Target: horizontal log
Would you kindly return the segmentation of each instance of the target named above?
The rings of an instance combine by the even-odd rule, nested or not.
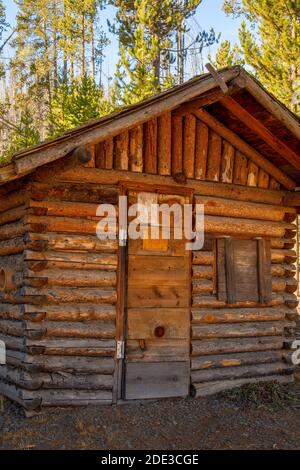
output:
[[[212,381],[217,380],[232,380],[236,378],[244,378],[261,376],[281,374],[285,374],[290,375],[292,372],[291,368],[285,364],[281,361],[269,364],[257,364],[244,366],[223,368],[219,369],[205,370],[201,370],[195,371],[191,373],[191,377],[192,383],[200,383]]]
[[[300,207],[300,196],[299,191],[295,191],[297,192],[287,192],[286,195],[284,199],[284,203],[292,207]]]
[[[0,369],[0,379],[5,381],[18,387],[23,388],[30,390],[37,390],[42,387],[42,382],[37,382],[34,377],[25,372],[20,369],[13,369],[7,366],[2,366]],[[30,377],[31,380],[29,380],[29,376]]]
[[[5,342],[7,353],[9,355],[14,351],[18,351],[30,354],[31,355],[39,355],[72,356],[107,357],[113,357],[115,353],[115,340],[111,339],[97,339],[88,337],[71,339],[63,337],[59,338],[53,337],[46,337],[44,336],[39,340],[27,338],[26,336],[22,337],[4,336],[0,334],[0,340]]]
[[[294,250],[278,249],[272,249],[271,252],[271,257],[272,263],[293,263],[295,262],[297,258],[297,254]]]
[[[112,375],[114,371],[114,359],[106,357],[88,357],[72,356],[74,357],[66,356],[35,356],[25,353],[15,354],[16,359],[15,364],[20,366],[23,369],[34,372],[68,372],[78,374],[82,373],[85,374],[97,374]]]
[[[22,319],[24,314],[24,310],[22,305],[16,305],[10,304],[0,303],[0,319],[17,320],[18,320]]]
[[[223,183],[199,181],[200,180],[187,179],[186,187],[193,189],[196,195],[214,196],[243,201],[257,202],[275,205],[282,205],[286,193],[285,191],[269,190],[268,191],[258,188]],[[176,183],[172,177],[155,175],[134,173],[125,171],[83,168],[71,168],[56,176],[59,181],[87,182],[90,184],[117,184],[121,181],[140,182],[156,185],[170,185],[175,188],[183,186],[179,183]]]
[[[74,303],[78,302],[85,303],[93,303],[116,304],[116,291],[111,289],[107,290],[101,290],[97,288],[83,288],[79,289],[73,288],[61,288],[59,287],[43,289],[42,292],[39,288],[25,287],[21,289],[21,295],[24,296],[24,303],[32,303],[36,305],[51,303],[55,304],[66,303]]]
[[[296,228],[292,229],[287,229],[285,233],[285,238],[288,239],[294,239],[294,241],[297,235],[297,232]]]
[[[287,312],[286,317],[288,320],[296,322],[299,320],[299,315],[297,309],[292,309],[294,310],[289,310],[289,312]]]
[[[111,406],[112,402],[112,399],[105,399],[83,398],[71,398],[72,402],[68,396],[64,397],[61,396],[53,397],[53,394],[50,394],[50,398],[46,400],[45,398],[42,403],[43,408],[48,407],[77,407],[100,406]]]
[[[200,266],[194,265],[192,271],[192,276],[194,280],[201,279],[209,279],[207,280],[213,279],[213,270],[212,266]]]
[[[16,191],[5,195],[0,198],[0,213],[13,209],[24,204],[27,198],[26,191],[20,190],[21,191]]]
[[[296,292],[298,287],[298,283],[297,279],[293,278],[287,278],[286,281],[286,292],[290,293],[294,293]]]
[[[94,269],[98,269],[97,265],[110,265],[116,267],[118,263],[118,259],[116,254],[110,253],[76,253],[70,252],[70,253],[51,251],[46,251],[41,253],[34,251],[26,250],[24,253],[24,259],[27,261],[47,261],[58,262],[77,263],[80,269],[86,265],[94,265]]]
[[[89,220],[82,218],[55,217],[27,215],[24,219],[24,223],[27,229],[33,232],[43,233],[47,231],[50,232],[56,232],[86,234],[92,234],[96,236],[96,231],[98,222],[95,220]],[[1,231],[0,234],[1,237]]]
[[[294,278],[296,275],[296,265],[294,264],[290,264],[292,265],[284,264],[283,267],[285,271],[285,276],[290,278]],[[274,265],[272,265],[272,268],[276,266]]]
[[[220,301],[214,296],[203,296],[195,294],[193,298],[192,304],[193,308],[226,308],[231,307],[224,301]],[[265,307],[277,306],[281,305],[285,303],[285,299],[283,295],[273,294],[270,302],[264,304]],[[231,306],[233,307],[242,307],[240,308],[256,307],[260,308],[261,306],[259,303],[250,301],[244,301],[242,302],[238,302]]]
[[[97,265],[83,262],[83,263],[63,261],[27,261],[26,264],[28,268],[34,272],[38,273],[46,269],[53,270],[77,270],[94,271],[95,268],[101,271],[105,271],[116,272],[117,270],[117,266],[108,264],[101,264]]]
[[[30,185],[30,196],[33,201],[42,201],[46,200],[55,201],[83,202],[87,203],[104,204],[117,204],[119,192],[118,186],[104,185],[99,185],[95,184],[91,185],[87,185],[86,182],[77,184],[53,184],[37,182],[32,182]]]
[[[213,265],[214,261],[214,254],[213,252],[203,251],[195,251],[197,252],[193,252],[193,265],[201,265],[206,266]]]
[[[99,320],[103,322],[107,322],[115,320],[116,314],[116,307],[112,305],[84,304],[66,304],[62,306],[60,305],[47,305],[39,307],[40,306],[26,304],[23,306],[24,312],[24,319],[40,322],[44,320],[49,321],[65,321],[72,322],[70,321]]]
[[[0,394],[6,397],[22,406],[26,410],[34,410],[40,407],[41,401],[38,394],[32,398],[28,398],[24,397],[25,391],[19,387],[13,384],[8,383],[0,380]]]
[[[69,202],[61,201],[57,202],[46,200],[48,201],[41,201],[43,202],[30,200],[28,203],[28,206],[31,214],[35,215],[52,216],[58,217],[83,218],[93,218],[97,217],[97,209],[101,203],[99,202],[93,204],[89,203],[79,202]],[[115,207],[116,213],[117,215],[117,207]]]
[[[293,376],[289,375],[269,375],[264,377],[264,376],[231,380],[226,380],[210,382],[207,383],[193,384],[193,391],[192,396],[196,398],[201,397],[212,395],[218,393],[222,391],[228,390],[242,386],[248,384],[265,382],[288,383],[293,382]]]
[[[18,221],[24,217],[26,212],[25,207],[26,206],[20,206],[15,208],[7,210],[7,211],[0,213],[0,226],[14,222]]]
[[[198,294],[201,293],[205,295],[212,293],[214,288],[214,284],[212,280],[201,279],[199,280],[193,280],[192,285],[192,291],[194,294]]]
[[[59,406],[63,407],[68,406],[78,406],[79,404],[83,406],[90,404],[91,403],[104,405],[102,404],[110,405],[112,402],[112,392],[109,390],[78,390],[67,389],[59,390],[45,390],[41,389],[38,393],[41,398],[41,406]],[[26,399],[33,398],[37,393],[33,391],[25,391],[24,394],[26,397]]]
[[[255,237],[263,236],[274,237],[284,237],[286,229],[292,229],[294,225],[282,222],[270,222],[259,220],[244,219],[212,216],[205,216],[205,232],[222,235],[228,235],[232,234],[236,236],[239,235],[244,235]]]
[[[85,348],[91,348],[107,350],[115,349],[115,339],[109,339],[87,338],[71,338],[65,337],[61,338],[53,337],[46,337],[46,338],[39,340],[24,339],[26,346],[33,347],[43,347],[51,349],[54,348],[71,348],[78,349]]]
[[[81,348],[77,348],[67,347],[69,348],[55,347],[51,348],[45,347],[47,348],[42,348],[44,354],[48,356],[64,356],[75,357],[73,356],[82,357],[114,357],[115,353],[115,349],[111,348],[112,349],[96,348],[89,347]],[[29,354],[34,354],[34,352],[41,353],[41,348],[38,346],[34,347],[27,347],[26,350]]]
[[[196,310],[192,309],[192,324],[218,323],[231,323],[267,321],[283,321],[289,309],[263,308],[253,308],[239,309],[231,308],[233,309],[209,310],[208,309],[202,310]]]
[[[23,257],[21,252],[20,254],[18,254],[3,256],[1,258],[1,262],[2,266],[5,266],[13,268],[16,271],[22,271],[24,266],[24,262]]]
[[[25,351],[26,349],[26,338],[23,336],[18,336],[20,337],[14,336],[9,336],[5,334],[0,334],[0,340],[4,342],[6,347],[6,350],[9,354],[9,351]]]
[[[275,277],[280,277],[285,275],[286,273],[285,267],[283,265],[279,264],[273,264],[271,267],[271,275]]]
[[[279,239],[281,238],[275,238],[271,239],[271,248],[284,249],[284,248],[289,249],[293,249],[294,245],[295,247],[296,240],[294,239],[289,239],[285,238]]]
[[[273,322],[260,322],[238,323],[227,325],[214,324],[206,325],[192,325],[192,339],[198,339],[218,338],[247,337],[269,336],[273,335],[278,336],[284,334],[284,329],[291,326],[293,322],[282,322],[277,321]]]
[[[41,245],[45,251],[45,249],[49,250],[66,251],[81,251],[102,252],[115,252],[118,247],[118,240],[99,240],[95,235],[91,236],[73,235],[69,234],[67,235],[52,233],[43,234],[29,233],[26,238],[26,242],[28,250],[41,251]]]
[[[25,231],[25,226],[22,220],[17,222],[6,225],[0,227],[0,240],[11,240],[9,239],[20,237],[24,235]]]
[[[295,349],[293,350],[283,350],[282,355],[283,361],[287,364],[294,366],[295,366],[294,362],[294,358],[293,355],[295,351]],[[295,368],[295,372],[297,373],[298,372],[297,368]],[[294,339],[293,338],[292,344],[294,343]]]
[[[12,336],[23,337],[25,333],[25,327],[23,322],[19,321],[7,320],[1,319],[0,322],[0,334],[9,336],[10,335]]]
[[[8,304],[21,304],[25,301],[24,300],[23,294],[22,296],[20,292],[22,290],[20,289],[16,291],[8,292],[8,293],[0,291],[0,305],[1,303]]]
[[[246,365],[264,364],[268,363],[279,362],[282,360],[282,353],[279,349],[275,351],[264,351],[245,353],[240,353],[221,355],[214,355],[202,357],[193,357],[191,363],[191,367],[192,371],[200,370],[204,370],[216,368],[221,368],[234,367]]]
[[[44,373],[41,377],[43,381],[43,389],[61,389],[84,390],[112,390],[113,384],[113,377],[108,375],[81,375],[75,374],[77,375],[66,374],[47,374],[46,377]],[[40,377],[39,375],[34,379],[39,379]]]
[[[27,285],[32,285],[31,281],[34,285],[34,280],[40,280],[45,281],[43,285],[50,286],[83,287],[112,287],[116,286],[116,273],[107,271],[89,270],[72,270],[46,269],[37,273],[26,268],[24,275],[27,280]]]
[[[285,354],[287,352],[293,351],[295,352],[294,344],[295,340],[294,338],[285,338],[284,341],[283,348],[284,346],[283,354]]]
[[[26,339],[26,345],[22,349],[32,355],[39,354],[61,356],[78,356],[101,357],[113,357],[115,353],[115,341],[113,340],[89,338],[74,338],[76,339],[49,337],[44,338],[46,339],[34,340]]]
[[[275,292],[284,292],[286,288],[287,282],[285,278],[278,277],[274,277],[273,279],[272,277],[272,291]]]
[[[112,339],[115,337],[115,327],[114,323],[106,323],[94,320],[87,323],[63,322],[52,322],[44,321],[40,323],[25,321],[25,327],[26,333],[31,332],[41,332],[42,335],[45,331],[45,336],[49,337],[64,338],[89,338]],[[1,321],[0,323],[0,330],[1,328]]]
[[[55,373],[51,374],[47,373],[37,373],[33,374],[19,369],[12,369],[6,366],[0,369],[0,378],[14,384],[27,390],[52,389],[64,389],[87,390],[111,390],[113,385],[113,380],[112,376],[106,375],[73,375],[67,372],[63,374]]]
[[[195,196],[195,203],[204,206],[204,214],[207,215],[230,217],[234,217],[258,220],[273,221],[281,222],[285,220],[285,214],[296,214],[295,208],[287,207],[254,203],[241,202],[223,198],[202,196]],[[196,206],[196,212],[198,210]]]
[[[16,237],[18,238],[14,238],[7,240],[1,241],[0,244],[0,256],[6,256],[11,255],[18,254],[23,252],[25,248],[25,243],[22,237]]]
[[[297,308],[299,302],[297,296],[293,294],[286,293],[284,296],[285,305],[289,307],[290,309],[294,309]]]

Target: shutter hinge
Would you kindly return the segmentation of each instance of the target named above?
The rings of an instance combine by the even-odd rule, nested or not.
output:
[[[117,341],[117,359],[123,359],[124,357],[124,351],[125,347],[124,349],[125,344],[124,341]]]

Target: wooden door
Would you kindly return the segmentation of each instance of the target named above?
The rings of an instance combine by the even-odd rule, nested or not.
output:
[[[190,252],[185,249],[186,239],[175,240],[173,226],[179,223],[176,217],[172,217],[170,239],[162,239],[163,221],[159,220],[160,239],[152,239],[149,228],[148,239],[128,240],[128,254],[126,324],[124,378],[123,382],[124,386],[123,395],[125,399],[139,399],[184,396],[189,395],[190,371],[189,353],[190,335],[190,300],[191,296],[190,261]],[[184,196],[148,193],[140,193],[132,191],[129,194],[129,204],[148,201],[171,205],[175,203],[183,204],[189,202],[189,198]]]

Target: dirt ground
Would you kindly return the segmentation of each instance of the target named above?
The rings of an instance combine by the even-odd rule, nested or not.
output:
[[[238,392],[237,397],[226,394],[217,395],[209,398],[191,399],[171,399],[140,404],[133,403],[115,407],[95,407],[74,409],[68,408],[49,409],[38,416],[27,418],[18,406],[6,400],[0,414],[0,449],[66,449],[129,450],[136,449],[155,450],[182,449],[191,450],[214,449],[300,449],[300,383],[285,385],[285,399],[278,404],[273,402],[265,404],[242,400]]]

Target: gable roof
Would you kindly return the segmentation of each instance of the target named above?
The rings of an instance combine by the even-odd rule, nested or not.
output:
[[[126,130],[168,111],[172,111],[187,103],[196,103],[198,107],[205,106],[214,107],[220,101],[222,105],[226,107],[225,96],[220,89],[218,81],[209,73],[194,78],[181,85],[176,86],[145,100],[103,117],[86,123],[69,131],[57,138],[24,150],[14,155],[10,164],[0,168],[0,184],[20,178],[41,166],[62,158],[79,146],[95,143],[116,135],[122,131]],[[283,166],[287,174],[299,171],[299,181],[291,186],[296,187],[300,180],[300,152],[299,148],[300,136],[300,120],[272,95],[265,90],[260,83],[239,66],[219,70],[218,76],[219,80],[235,91],[240,90],[253,98],[258,105],[276,120],[280,128],[284,130],[283,137],[279,142],[283,143],[282,151],[287,160]],[[244,119],[248,126],[247,117],[239,110],[239,119]],[[230,108],[228,117],[232,115],[234,108]],[[231,125],[230,120],[224,121],[224,125]],[[268,144],[273,142],[267,134]],[[262,130],[258,128],[257,132],[267,130],[268,135],[268,127]],[[253,142],[254,149],[258,142]],[[276,147],[276,141],[272,145]],[[266,153],[269,154],[269,146]]]

